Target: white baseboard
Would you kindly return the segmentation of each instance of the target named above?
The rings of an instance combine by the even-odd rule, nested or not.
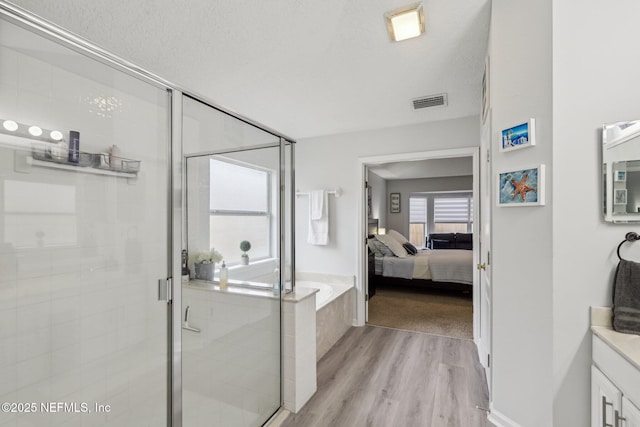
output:
[[[488,415],[488,420],[493,423],[497,427],[523,427],[505,415],[496,410],[492,405],[490,405],[491,409]]]

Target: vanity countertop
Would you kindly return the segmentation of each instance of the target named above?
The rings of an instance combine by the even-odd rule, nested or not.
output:
[[[613,349],[632,364],[635,368],[640,370],[640,335],[631,334],[616,332],[612,326],[612,312],[610,307],[591,307],[591,328],[592,332],[606,343]]]

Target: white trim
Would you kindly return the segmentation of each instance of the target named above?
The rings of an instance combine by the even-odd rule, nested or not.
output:
[[[495,409],[491,403],[491,409],[487,417],[489,421],[493,423],[497,427],[522,427],[522,426],[505,415]]]
[[[358,158],[358,168],[360,195],[358,199],[358,210],[357,227],[355,232],[356,246],[356,257],[358,268],[356,272],[356,312],[354,326],[364,326],[366,305],[365,297],[364,280],[366,276],[367,262],[367,255],[364,243],[366,238],[367,226],[365,219],[367,215],[366,193],[365,188],[367,166],[392,162],[432,159],[441,159],[457,157],[472,157],[473,171],[473,186],[472,190],[474,202],[473,222],[478,225],[479,217],[479,209],[475,208],[479,205],[479,183],[480,179],[479,172],[479,147],[467,147],[463,148],[391,154]],[[479,308],[480,300],[479,285],[480,281],[479,272],[474,270],[473,303],[474,309],[473,330],[474,341],[479,340]],[[479,263],[479,244],[474,244],[473,253],[474,265]],[[479,242],[479,236],[478,227],[474,227],[473,242]]]

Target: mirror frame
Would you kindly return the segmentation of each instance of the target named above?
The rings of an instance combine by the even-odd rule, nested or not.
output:
[[[614,186],[616,182],[613,175],[613,164],[628,161],[640,161],[640,120],[633,120],[607,124],[603,124],[602,131],[602,152],[603,196],[603,212],[605,222],[614,223],[640,223],[640,213],[615,212],[614,201]],[[623,147],[628,151],[633,148],[637,148],[637,156],[633,151],[631,155],[635,158],[627,158],[623,156],[618,159],[611,155],[609,151],[617,147],[622,147],[623,144],[628,144]]]

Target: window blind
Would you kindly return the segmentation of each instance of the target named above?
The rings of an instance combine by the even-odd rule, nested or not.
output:
[[[472,222],[473,214],[473,201],[471,197],[441,198],[436,197],[434,200],[434,223],[468,223]]]
[[[427,219],[427,199],[423,197],[410,197],[409,215],[409,219],[410,223],[426,223]]]

